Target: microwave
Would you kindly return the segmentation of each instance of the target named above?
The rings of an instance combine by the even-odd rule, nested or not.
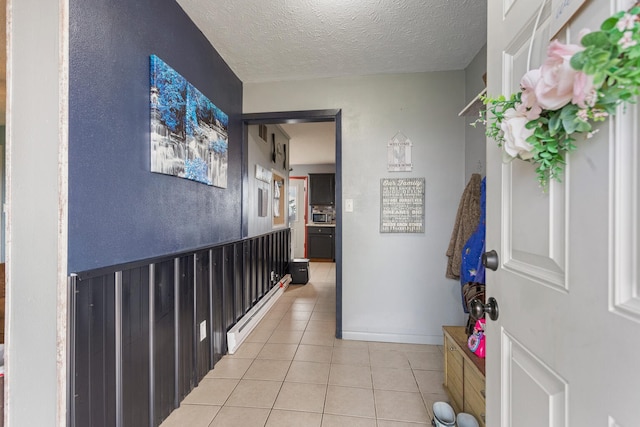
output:
[[[312,222],[315,223],[331,223],[331,217],[329,214],[325,213],[312,213]]]

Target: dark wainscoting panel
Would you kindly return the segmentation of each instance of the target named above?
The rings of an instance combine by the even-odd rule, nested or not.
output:
[[[234,318],[236,322],[245,314],[245,308],[248,304],[244,294],[244,272],[243,268],[244,264],[244,256],[243,243],[239,242],[233,245],[233,254],[234,260],[233,265],[234,273],[233,271],[234,307]]]
[[[180,401],[196,386],[195,371],[195,359],[196,355],[195,348],[196,344],[195,317],[194,258],[194,254],[178,258],[178,294],[177,299],[179,308],[178,317],[179,377],[178,375],[179,393],[178,397]]]
[[[176,394],[176,359],[175,306],[176,302],[175,285],[175,262],[173,258],[153,265],[153,281],[154,285],[153,306],[153,373],[154,383],[152,389],[155,398],[153,411],[155,424],[158,425],[167,418],[172,411],[179,405]]]
[[[149,267],[139,267],[122,272],[122,381],[123,426],[146,426],[150,424],[150,413],[140,408],[149,408],[150,391],[149,387],[150,371],[148,367],[150,351],[149,332]]]
[[[286,273],[290,248],[290,229],[284,229],[268,234],[183,253],[73,274],[69,277],[71,350],[69,391],[72,427],[133,426],[158,427],[227,352],[227,331],[265,295],[277,282]]]
[[[260,261],[258,257],[258,245],[259,241],[257,238],[249,241],[250,248],[250,252],[249,259],[254,260],[249,265],[251,270],[250,272],[251,302],[251,306],[255,305],[259,299],[260,295],[259,293],[258,276],[259,263]]]
[[[74,426],[87,426],[98,427],[115,425],[116,419],[116,364],[115,341],[115,275],[75,281],[76,289],[72,294],[75,298],[75,318],[73,323],[75,335],[73,344],[75,351],[73,364],[75,373],[72,378],[74,393],[72,401]]]
[[[196,297],[195,301],[196,311],[196,323],[195,334],[197,345],[197,367],[196,378],[198,383],[209,371],[213,366],[211,359],[211,351],[210,346],[211,334],[209,330],[210,314],[211,274],[210,251],[202,251],[196,254],[195,268],[196,274]]]
[[[255,298],[254,299],[253,278],[253,270],[252,263],[248,262],[244,262],[242,267],[243,271],[243,307],[250,307],[253,305]],[[253,255],[252,248],[252,241],[249,240],[242,242],[243,259],[248,261],[252,259]]]
[[[234,245],[228,245],[223,248],[223,262],[224,260],[223,269],[223,314],[225,333],[227,332],[230,327],[234,325],[236,321],[234,309],[235,305],[235,294],[234,290],[235,286],[234,273],[235,273],[234,264]]]
[[[223,298],[224,270],[223,251],[222,246],[212,249],[213,280],[212,295],[212,325],[213,331],[212,335],[213,343],[213,359],[214,365],[226,352],[226,331],[224,325]]]

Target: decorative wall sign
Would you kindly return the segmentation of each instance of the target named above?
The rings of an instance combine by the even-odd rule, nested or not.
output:
[[[399,132],[388,142],[388,172],[394,172],[411,171],[412,169],[411,151],[412,147],[412,143],[405,135]]]
[[[425,178],[382,178],[381,182],[380,233],[424,233]]]
[[[265,168],[257,164],[256,165],[256,169],[255,176],[257,180],[262,181],[267,183],[271,183],[272,179],[272,174],[271,170]]]
[[[214,105],[209,99],[172,68],[155,55],[150,55],[151,158],[151,171],[180,177],[223,188],[227,188],[228,146],[228,116]]]

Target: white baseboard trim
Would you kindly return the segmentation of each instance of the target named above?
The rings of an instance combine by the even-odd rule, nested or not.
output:
[[[443,335],[420,335],[398,334],[375,333],[367,332],[345,331],[343,330],[342,335],[342,339],[347,340],[363,341],[382,342],[397,343],[418,344],[439,345],[443,345]]]
[[[267,294],[239,320],[234,327],[229,330],[227,334],[227,340],[228,354],[234,354],[242,343],[259,323],[262,318],[267,314],[269,310],[287,288],[291,281],[291,274],[286,274]]]

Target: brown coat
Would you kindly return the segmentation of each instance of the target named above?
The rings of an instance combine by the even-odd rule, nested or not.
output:
[[[460,279],[460,270],[462,258],[462,250],[467,241],[477,228],[481,213],[480,203],[481,191],[481,176],[473,173],[462,195],[458,209],[449,245],[446,254],[448,258],[446,273],[446,278],[456,279]]]

